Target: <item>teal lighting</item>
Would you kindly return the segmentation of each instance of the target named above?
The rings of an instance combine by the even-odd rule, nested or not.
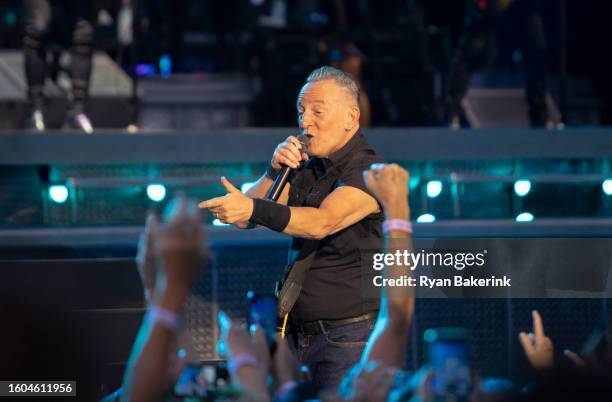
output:
[[[241,185],[241,191],[242,193],[246,193],[249,189],[255,185],[255,182],[246,182]]]
[[[49,187],[48,192],[50,199],[54,202],[60,204],[64,203],[68,198],[69,193],[67,187],[63,185],[53,185]]]
[[[147,186],[146,191],[147,195],[149,199],[155,202],[159,202],[163,201],[166,196],[166,187],[160,184],[151,184]]]
[[[438,337],[437,332],[437,331],[431,328],[428,328],[424,333],[423,337],[424,341],[428,343],[432,343],[435,342]]]
[[[212,225],[215,226],[221,227],[222,226],[228,226],[231,224],[223,223],[218,219],[214,219],[212,222]]]
[[[607,178],[609,179],[604,180],[602,184],[602,188],[605,194],[608,196],[612,195],[612,178]]]
[[[525,196],[530,192],[531,188],[531,182],[528,180],[521,179],[523,180],[517,180],[514,184],[514,190],[516,194],[520,197],[524,197]]]
[[[528,212],[523,212],[516,216],[515,220],[517,221],[515,222],[530,222],[534,220],[534,215]]]
[[[442,191],[442,182],[438,180],[432,180],[427,183],[426,190],[427,196],[430,198],[435,198],[439,196]]]
[[[426,213],[419,216],[416,221],[418,223],[432,223],[436,221],[436,217],[432,214],[428,213]]]

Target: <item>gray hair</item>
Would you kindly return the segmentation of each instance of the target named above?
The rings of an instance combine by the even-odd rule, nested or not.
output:
[[[351,74],[330,66],[323,66],[312,71],[306,80],[307,85],[309,83],[327,80],[332,80],[342,88],[349,92],[350,95],[354,97],[356,103],[359,104],[359,87],[353,76]]]

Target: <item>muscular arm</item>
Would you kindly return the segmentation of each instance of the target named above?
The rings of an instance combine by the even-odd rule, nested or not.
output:
[[[320,239],[337,232],[361,220],[367,216],[380,210],[377,202],[372,196],[357,188],[348,186],[341,186],[336,189],[324,199],[319,208],[305,207],[291,207],[291,217],[289,223],[283,232],[289,235],[304,238]]]

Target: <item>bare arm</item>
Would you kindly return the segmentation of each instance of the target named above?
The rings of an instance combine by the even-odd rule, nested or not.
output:
[[[378,203],[372,196],[357,188],[348,186],[343,186],[338,188],[326,197],[319,208],[303,207],[291,207],[291,218],[283,232],[292,236],[307,238],[320,239],[344,229],[371,214],[379,211]]]
[[[158,262],[163,272],[155,273],[155,291],[151,301],[153,305],[169,314],[177,316],[182,313],[193,284],[197,277],[203,262],[209,254],[204,244],[204,236],[200,223],[199,213],[191,213],[186,199],[180,197],[168,206],[168,211],[171,216],[168,223],[156,228],[149,224],[147,236],[150,236],[151,244],[157,251]],[[177,338],[177,328],[171,328],[160,323],[154,324],[148,319],[144,319],[136,341],[133,346],[123,382],[122,401],[161,401],[167,385],[166,376],[168,369],[170,352],[172,352]],[[143,274],[143,280],[150,281],[151,272]],[[145,287],[150,285],[145,282]]]
[[[405,348],[414,311],[414,291],[412,287],[406,286],[384,286],[382,290],[381,308],[376,325],[362,357],[363,362],[378,360],[388,365],[399,367],[403,364],[405,355]],[[407,191],[408,173],[404,170],[395,165],[387,165],[376,174],[375,170],[368,171],[366,175],[366,185],[377,195],[384,207],[386,220],[395,219],[410,220],[410,212],[407,200]],[[412,234],[400,231],[390,231],[385,237],[386,244],[385,251],[393,255],[397,250],[413,252]],[[383,273],[384,278],[399,278],[403,275],[412,272],[408,267],[391,267],[385,266]]]
[[[176,339],[176,332],[166,327],[159,325],[152,325],[145,317],[133,346],[124,380],[122,401],[136,402],[141,401],[161,401],[165,391],[164,386],[166,382],[166,374],[169,363],[169,355],[173,350],[173,346]],[[182,305],[186,300],[188,293],[181,292],[171,292],[162,298],[159,307],[178,312],[182,309]]]
[[[265,174],[244,194],[251,198],[264,198],[274,182],[274,181]],[[277,203],[284,205],[287,204],[290,185],[291,184],[287,183]]]

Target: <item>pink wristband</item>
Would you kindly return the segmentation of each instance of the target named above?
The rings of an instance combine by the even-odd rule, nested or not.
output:
[[[391,219],[383,221],[383,233],[386,234],[391,231],[399,231],[408,233],[412,233],[413,231],[411,222],[409,220],[399,219]]]
[[[150,318],[154,326],[158,324],[172,330],[178,330],[180,326],[180,320],[177,314],[170,310],[154,306],[151,307],[149,312]]]
[[[231,358],[228,363],[228,370],[231,376],[235,376],[237,372],[242,366],[246,365],[250,366],[257,367],[258,365],[257,361],[253,355],[247,354],[242,354]]]
[[[275,394],[275,397],[280,399],[282,398],[289,392],[298,385],[296,381],[295,380],[291,380],[286,382],[280,387],[279,387]]]

